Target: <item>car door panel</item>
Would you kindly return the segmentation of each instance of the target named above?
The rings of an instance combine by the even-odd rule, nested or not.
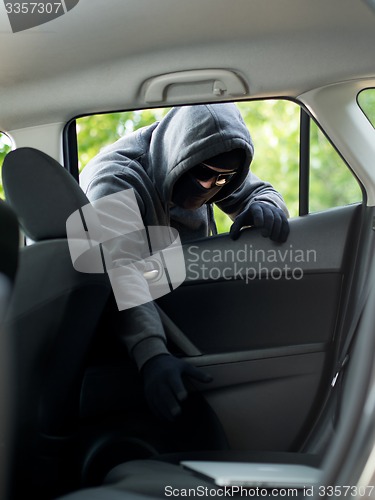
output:
[[[308,419],[314,403],[314,397],[319,389],[325,361],[325,351],[305,353],[284,356],[281,351],[279,356],[272,357],[264,350],[261,359],[236,362],[229,362],[212,365],[209,359],[202,368],[209,372],[214,380],[209,390],[205,390],[205,397],[219,419],[225,431],[230,447],[237,450],[263,450],[284,451],[295,448],[298,444],[303,427]]]
[[[121,417],[122,436],[138,436],[142,443],[160,443],[159,434],[163,436],[163,450],[212,445],[219,449],[225,440],[232,449],[286,451],[298,449],[311,426],[330,380],[335,340],[339,336],[343,310],[346,306],[359,239],[362,211],[361,205],[353,205],[290,220],[291,232],[288,241],[282,245],[263,238],[258,230],[245,230],[238,241],[232,241],[227,234],[192,242],[184,246],[187,278],[181,286],[157,300],[166,332],[169,350],[211,374],[214,380],[208,384],[193,383],[190,389],[196,394],[191,398],[195,424],[191,425],[189,409],[184,427],[166,429],[148,414],[142,395],[141,381],[133,365],[116,342],[110,346],[108,335],[112,324],[106,319],[104,327],[105,335],[100,336],[84,378],[81,397],[81,416],[87,422]],[[261,263],[263,275],[250,280],[240,276],[236,262],[243,268],[250,268],[260,263],[248,257],[260,248],[268,257],[280,249],[279,261],[265,258]],[[274,278],[266,273],[285,265],[289,266],[289,275]],[[115,434],[107,439],[110,447],[112,442],[118,442],[118,423]],[[213,438],[201,439],[215,427],[217,431]],[[212,279],[204,277],[214,267],[215,273]],[[297,252],[310,258],[296,259]],[[295,269],[303,270],[301,275],[292,275]],[[113,319],[117,316],[114,309],[109,315]],[[197,434],[197,424],[204,430]],[[217,257],[226,254],[226,260]]]
[[[211,374],[214,382],[199,387],[221,423],[232,448],[260,450],[288,450],[297,448],[322,394],[322,384],[326,384],[333,343],[338,331],[338,323],[341,303],[349,283],[356,245],[360,206],[353,205],[291,220],[291,232],[287,242],[283,246],[262,237],[258,230],[245,230],[238,241],[233,241],[226,235],[200,240],[185,246],[187,278],[183,285],[170,294],[158,300],[158,304],[180,332],[203,354],[188,359]],[[236,256],[240,257],[242,268],[252,269],[261,264],[261,271],[252,280],[240,275]],[[272,270],[286,266],[288,274],[271,276]],[[174,352],[181,355],[182,347],[177,345]],[[264,250],[256,257],[256,250]],[[297,268],[299,274],[292,275]],[[278,257],[274,260],[275,250]]]
[[[247,285],[244,281],[238,282],[234,281],[183,287],[172,297],[168,296],[163,304],[168,303],[164,310],[174,322],[203,353],[235,352],[245,349],[255,349],[318,342],[329,342],[335,323],[342,281],[341,273],[323,273],[319,275],[306,275],[302,281],[291,281],[287,284],[282,281],[271,283],[261,280]],[[188,308],[191,314],[185,314]]]

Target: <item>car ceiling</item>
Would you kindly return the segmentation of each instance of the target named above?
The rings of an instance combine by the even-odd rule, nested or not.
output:
[[[375,14],[363,0],[190,0],[186,2],[172,0],[160,0],[153,2],[146,0],[81,0],[74,9],[57,19],[33,29],[12,34],[3,3],[0,7],[0,29],[2,44],[2,70],[0,74],[0,128],[8,130],[46,123],[66,121],[78,114],[146,106],[140,89],[145,80],[161,74],[191,69],[214,68],[233,69],[247,82],[250,97],[281,96],[296,96],[308,90],[334,82],[375,76],[375,60],[373,54],[375,43]]]

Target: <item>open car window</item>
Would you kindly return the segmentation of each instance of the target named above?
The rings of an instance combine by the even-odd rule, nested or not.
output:
[[[255,147],[254,159],[251,166],[252,171],[263,180],[269,182],[284,196],[291,218],[305,213],[301,208],[301,188],[305,191],[303,198],[307,199],[308,212],[318,212],[329,208],[351,204],[362,200],[362,193],[358,182],[345,163],[315,123],[308,118],[308,127],[302,131],[300,106],[294,102],[286,100],[262,100],[249,102],[241,102],[237,104],[253,139]],[[168,108],[156,108],[117,113],[94,115],[78,118],[76,122],[79,168],[81,172],[87,163],[105,146],[114,142],[122,136],[161,119],[167,112]],[[228,216],[215,207],[215,216],[219,233],[228,232],[232,222]],[[308,157],[301,159],[301,145],[303,141],[307,147]],[[301,170],[304,170],[304,187],[300,184]]]
[[[358,98],[358,103],[360,107],[367,117],[371,124],[375,127],[375,89],[365,89],[359,93]]]

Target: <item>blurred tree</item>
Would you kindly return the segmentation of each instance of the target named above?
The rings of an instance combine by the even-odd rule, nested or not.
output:
[[[332,207],[341,206],[361,201],[362,199],[362,193],[359,185],[353,174],[346,165],[343,160],[315,123],[311,123],[310,160],[310,212],[317,212]]]
[[[0,180],[1,178],[1,170],[4,159],[7,153],[11,151],[12,147],[12,142],[10,138],[6,134],[2,133],[0,133]],[[0,198],[3,199],[5,198],[2,182],[0,182]]]
[[[143,110],[108,114],[94,115],[77,119],[78,154],[79,160],[79,169],[81,171],[91,158],[95,156],[106,146],[114,142],[124,135],[161,119],[167,112],[169,108],[159,108],[155,109],[149,109]]]

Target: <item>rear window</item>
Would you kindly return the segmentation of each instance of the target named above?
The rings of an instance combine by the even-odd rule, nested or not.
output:
[[[366,89],[359,93],[358,98],[358,103],[360,107],[370,122],[375,129],[375,89]]]
[[[12,147],[12,142],[8,135],[5,134],[0,132],[0,174],[1,174],[1,171],[4,159],[7,153],[11,151]],[[3,199],[5,198],[2,182],[0,182],[0,198]],[[1,175],[0,175],[0,179],[1,179]]]

